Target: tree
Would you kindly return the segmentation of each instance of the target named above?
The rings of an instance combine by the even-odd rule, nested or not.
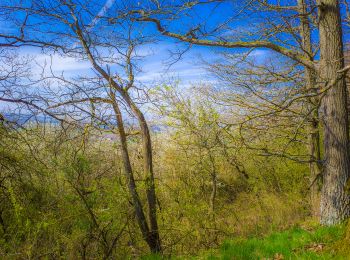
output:
[[[323,1],[317,1],[318,6],[319,18],[320,52],[321,53],[319,75],[321,82],[325,87],[329,84],[333,85],[325,95],[322,106],[324,131],[325,167],[324,178],[322,190],[321,205],[321,223],[328,225],[334,224],[348,217],[350,213],[349,202],[349,195],[346,191],[346,187],[350,172],[349,143],[348,117],[347,104],[347,93],[346,84],[344,76],[344,58],[340,9],[338,0],[325,0]]]
[[[153,23],[162,35],[192,44],[213,47],[220,47],[229,49],[236,48],[268,48],[289,58],[317,73],[318,82],[320,86],[319,91],[327,90],[323,101],[324,123],[324,147],[325,151],[324,178],[324,183],[322,191],[321,216],[321,222],[325,224],[333,224],[344,220],[349,214],[350,210],[348,205],[349,197],[345,192],[345,185],[348,179],[349,171],[349,158],[348,154],[349,144],[346,101],[346,88],[344,76],[348,69],[343,67],[342,32],[339,2],[334,0],[317,1],[317,5],[319,24],[318,30],[321,50],[320,66],[307,55],[308,39],[305,20],[303,20],[303,46],[306,50],[304,53],[293,49],[281,39],[276,41],[270,40],[268,36],[251,40],[248,36],[246,40],[240,39],[236,41],[227,40],[223,37],[219,40],[213,40],[210,34],[204,32],[194,25],[187,33],[178,33],[167,29],[157,16],[174,18],[173,14],[166,5],[163,9],[159,3],[154,9],[148,8],[144,10],[133,10],[129,12],[137,21]],[[284,6],[270,4],[266,1],[256,1],[271,10],[282,10],[286,12],[302,12],[301,17],[305,17],[304,10],[300,10],[303,3]],[[178,9],[183,12],[197,7],[201,4],[208,4],[204,1],[186,3],[188,8]],[[309,6],[309,16],[313,15],[313,6]],[[272,31],[273,36],[283,31]],[[217,30],[212,30],[215,32],[224,27],[219,25]],[[178,13],[175,18],[179,17]]]
[[[155,186],[152,153],[152,145],[149,127],[143,113],[133,99],[130,93],[135,94],[139,89],[136,85],[134,72],[135,68],[132,57],[137,56],[135,48],[142,42],[149,40],[145,37],[136,38],[137,31],[129,21],[122,19],[118,22],[122,29],[110,26],[108,30],[97,31],[97,23],[89,21],[100,18],[93,17],[97,7],[88,3],[75,3],[71,1],[58,2],[36,1],[35,5],[28,7],[23,3],[11,3],[1,6],[3,13],[14,12],[26,16],[25,21],[32,24],[24,24],[20,31],[20,35],[0,35],[4,42],[10,41],[15,46],[33,46],[42,48],[46,51],[54,53],[59,50],[61,54],[89,61],[99,80],[104,83],[91,88],[91,92],[87,92],[84,87],[65,79],[61,77],[50,77],[59,79],[67,84],[72,83],[71,88],[76,87],[80,92],[74,94],[86,97],[78,99],[72,94],[73,99],[60,102],[56,99],[47,100],[45,111],[51,111],[65,105],[72,105],[80,103],[102,103],[107,104],[113,109],[123,153],[124,170],[127,177],[129,190],[138,223],[142,234],[153,253],[162,251],[158,228]],[[148,222],[144,211],[143,206],[138,194],[129,157],[122,113],[120,107],[121,100],[136,118],[139,125],[143,143],[144,172],[146,188],[148,211]],[[112,75],[111,66],[121,65],[124,71]],[[106,97],[96,96],[94,90],[106,89],[108,91],[103,93]],[[35,35],[33,29],[42,32]],[[106,30],[106,21],[101,26]],[[86,107],[81,107],[79,111],[85,111]],[[15,21],[19,17],[11,16]],[[38,27],[34,29],[33,23]],[[119,8],[123,8],[122,4]]]
[[[309,99],[309,107],[310,113],[309,124],[308,147],[311,161],[310,165],[311,185],[310,183],[312,209],[313,215],[319,218],[320,213],[319,206],[319,179],[321,179],[322,172],[320,136],[319,121],[319,97],[317,96],[316,71],[315,71],[305,66],[305,76],[306,88],[315,95]],[[314,59],[311,35],[312,33],[308,13],[308,6],[304,0],[298,0],[298,4],[300,19],[300,32],[302,44],[302,47],[312,62]]]
[[[219,162],[222,158],[229,163],[225,166],[247,180],[249,177],[245,170],[244,165],[236,158],[239,151],[238,147],[232,145],[233,142],[229,143],[225,134],[225,128],[220,126],[221,124],[219,113],[215,105],[210,102],[204,92],[200,93],[200,89],[204,89],[207,87],[194,87],[189,91],[197,93],[190,97],[178,92],[172,87],[167,86],[162,89],[158,89],[156,106],[160,113],[165,119],[165,124],[172,129],[172,135],[177,142],[177,145],[181,147],[189,153],[193,150],[193,153],[198,155],[198,167],[205,173],[206,179],[210,179],[210,193],[208,201],[208,212],[210,217],[215,217],[215,210],[217,206],[218,186],[220,172]]]

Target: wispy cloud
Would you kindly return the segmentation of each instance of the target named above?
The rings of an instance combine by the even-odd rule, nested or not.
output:
[[[38,54],[35,59],[38,64],[42,65],[46,64],[53,67],[52,68],[52,69],[57,72],[61,72],[66,71],[64,72],[79,71],[84,71],[92,68],[89,62],[85,61],[76,60],[75,58],[69,57],[63,57],[59,55],[53,54],[55,55]]]
[[[181,84],[187,85],[196,81],[209,80],[210,76],[200,58],[196,50],[192,50],[185,54],[184,54],[182,58],[171,66],[169,67],[170,50],[174,50],[174,44],[165,43],[159,44],[151,46],[145,46],[141,49],[141,53],[150,54],[141,64],[142,72],[137,75],[137,80],[138,80],[144,83],[148,83],[162,80],[172,78],[180,80]],[[210,59],[210,53],[206,58]]]
[[[92,72],[92,68],[91,64],[87,61],[76,59],[72,57],[68,57],[57,54],[47,54],[42,52],[38,49],[29,47],[21,49],[19,54],[25,57],[29,57],[31,61],[30,65],[32,73],[34,77],[41,74],[44,68],[46,72],[51,71],[56,74],[64,73],[65,77],[71,77],[79,75],[86,75]]]
[[[169,81],[169,79],[179,80],[181,85],[188,85],[197,82],[211,80],[209,73],[206,71],[205,66],[200,60],[196,52],[190,52],[183,56],[184,57],[169,68],[168,64],[169,58],[169,50],[174,46],[168,43],[159,43],[156,45],[141,46],[137,51],[137,55],[145,57],[140,60],[138,66],[142,68],[141,72],[137,73],[136,80],[144,84],[149,84],[164,81]],[[33,74],[38,74],[42,73],[42,68],[46,66],[46,70],[51,69],[56,75],[64,73],[65,77],[89,76],[93,74],[93,68],[89,61],[76,59],[72,57],[68,57],[57,54],[46,54],[41,52],[37,49],[31,48],[22,49],[21,54],[24,55],[29,55],[33,57],[33,61],[32,70]],[[116,69],[118,74],[118,70],[116,66],[111,65],[111,68]],[[124,70],[120,70],[119,73],[124,73]]]

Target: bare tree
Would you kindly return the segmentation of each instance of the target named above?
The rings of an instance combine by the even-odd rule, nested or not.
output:
[[[266,1],[255,1],[271,11],[283,11],[288,14],[293,13],[301,17],[302,31],[301,51],[296,49],[282,38],[278,38],[279,34],[285,32],[284,27],[281,23],[288,23],[283,15],[280,23],[264,32],[263,36],[252,39],[249,35],[245,38],[239,37],[233,40],[220,36],[215,40],[215,34],[228,26],[219,25],[209,33],[202,29],[202,24],[194,25],[184,33],[169,30],[162,22],[162,18],[167,17],[171,20],[177,20],[182,14],[173,15],[168,6],[163,7],[159,2],[153,9],[148,7],[143,10],[133,10],[129,12],[138,21],[153,23],[161,34],[187,43],[212,47],[220,47],[229,49],[236,48],[268,48],[297,62],[310,70],[307,74],[315,71],[320,92],[326,88],[325,97],[322,101],[324,105],[324,144],[325,148],[324,183],[322,194],[321,213],[321,222],[325,224],[333,224],[343,220],[349,215],[350,210],[348,206],[349,196],[345,195],[344,186],[349,176],[349,160],[348,153],[349,145],[346,102],[346,88],[344,76],[348,69],[343,63],[342,30],[340,19],[339,2],[335,0],[319,1],[315,7],[311,2],[305,9],[305,3],[300,2],[285,6],[271,4]],[[314,60],[312,55],[310,60],[307,26],[305,10],[309,10],[307,14],[311,20],[315,18],[314,9],[318,9],[318,30],[320,41],[321,58],[319,62]],[[193,9],[206,2],[187,2],[186,9],[178,9],[180,13]],[[248,2],[246,7],[254,5],[254,2]],[[232,23],[230,19],[225,25]],[[308,85],[313,84],[311,81]]]
[[[118,20],[118,26],[111,26],[101,21],[101,25],[105,30],[98,31],[97,20],[101,18],[96,16],[97,7],[88,3],[75,3],[71,1],[57,2],[36,1],[30,8],[21,3],[13,3],[1,6],[3,13],[14,12],[25,13],[28,20],[37,25],[36,29],[34,24],[24,26],[17,35],[1,35],[5,41],[13,40],[13,44],[17,46],[34,46],[41,47],[47,52],[60,50],[62,55],[89,61],[95,73],[103,84],[95,87],[95,92],[87,92],[84,87],[63,78],[62,75],[54,77],[75,88],[80,97],[60,102],[58,98],[46,104],[45,111],[51,111],[65,105],[72,105],[80,103],[93,103],[107,104],[114,111],[123,153],[124,167],[128,182],[129,191],[132,198],[136,216],[143,237],[153,252],[158,252],[162,251],[158,229],[155,187],[152,153],[152,145],[149,127],[145,117],[132,96],[142,93],[142,88],[136,87],[135,76],[135,65],[132,58],[137,52],[136,48],[140,43],[148,41],[147,37],[134,37],[138,32],[131,22],[124,19]],[[143,158],[148,210],[148,222],[144,212],[143,205],[139,197],[128,153],[126,133],[124,129],[123,118],[119,103],[121,100],[135,117],[139,125],[143,142]],[[84,112],[94,116],[86,107],[75,107],[75,111]],[[112,67],[122,65],[123,71],[110,72]],[[106,88],[104,97],[93,95]],[[122,4],[116,8],[124,8]],[[61,98],[69,96],[62,94]],[[41,31],[35,34],[34,31]],[[12,16],[13,20],[17,18]]]

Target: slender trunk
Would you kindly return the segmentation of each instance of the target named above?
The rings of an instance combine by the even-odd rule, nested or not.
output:
[[[308,100],[308,111],[310,111],[307,130],[308,138],[308,149],[310,157],[309,170],[310,168],[310,200],[312,215],[318,219],[320,216],[319,204],[320,196],[320,184],[319,180],[321,175],[322,167],[321,163],[320,140],[318,102],[318,97],[313,97]],[[312,62],[313,60],[313,55],[310,26],[307,14],[307,6],[304,0],[298,0],[299,13],[301,25],[300,26],[300,32],[303,50]],[[316,79],[315,72],[305,66],[305,80],[306,88],[310,94],[316,94],[317,91],[316,86]]]
[[[136,191],[136,185],[133,177],[132,170],[128,153],[126,138],[122,117],[113,92],[111,91],[114,109],[116,114],[118,125],[118,130],[120,135],[122,147],[122,151],[125,171],[128,177],[129,189],[133,199],[137,217],[142,233],[148,244],[152,252],[161,252],[161,247],[156,214],[156,200],[152,159],[152,151],[151,140],[147,123],[142,113],[132,101],[128,93],[111,78],[109,74],[103,68],[99,66],[89,48],[89,46],[84,38],[83,34],[76,17],[72,17],[76,19],[74,31],[77,35],[92,65],[100,74],[106,80],[110,83],[112,89],[116,89],[126,102],[136,116],[139,122],[141,128],[143,140],[145,165],[144,169],[147,177],[147,196],[149,209],[150,229],[147,224],[147,223],[138,194]]]
[[[210,197],[210,213],[213,214],[215,209],[215,202],[217,191],[217,177],[215,172],[213,172],[211,173],[212,183],[212,189]]]
[[[7,230],[4,220],[2,216],[2,212],[3,213],[1,209],[0,212],[0,224],[3,230],[5,240],[7,241]]]
[[[157,216],[157,202],[155,188],[155,184],[153,166],[152,149],[152,145],[151,138],[148,125],[145,118],[143,114],[133,101],[131,99],[127,93],[123,93],[123,97],[126,101],[136,117],[140,126],[141,130],[143,145],[143,152],[144,168],[146,179],[146,190],[149,210],[150,232],[150,239],[152,243],[155,252],[162,252],[161,244],[158,227]]]
[[[132,198],[133,204],[135,211],[137,221],[141,231],[143,237],[153,252],[153,246],[149,238],[149,228],[147,222],[138,193],[136,188],[136,184],[134,178],[128,150],[126,135],[122,115],[116,100],[115,95],[111,92],[112,103],[116,118],[117,122],[121,145],[122,157],[124,168],[125,174],[127,178],[128,186],[129,191]]]
[[[208,148],[206,148],[209,155],[209,157],[211,164],[211,174],[212,190],[211,192],[209,204],[210,208],[210,214],[212,214],[212,218],[214,216],[215,204],[216,197],[217,193],[217,177],[215,163],[214,158],[211,154],[211,150]]]
[[[320,61],[320,77],[325,86],[333,81],[334,83],[324,96],[322,107],[324,127],[324,134],[325,166],[323,180],[323,185],[321,195],[321,223],[327,225],[332,225],[340,222],[349,216],[349,196],[346,191],[345,188],[349,175],[349,169],[350,165],[349,156],[348,116],[347,105],[347,91],[344,77],[340,77],[338,71],[344,67],[341,20],[339,2],[336,0],[317,0],[319,15]]]
[[[320,137],[318,116],[318,112],[314,110],[314,116],[310,119],[310,123],[308,131],[308,148],[310,156],[310,161],[309,165],[310,171],[310,196],[311,208],[313,217],[320,219],[320,195],[322,171],[321,157],[320,146]]]

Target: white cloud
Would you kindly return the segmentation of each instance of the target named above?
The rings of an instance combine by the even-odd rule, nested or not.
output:
[[[175,57],[171,57],[169,50],[175,51],[173,49],[178,47],[172,43],[158,43],[157,45],[143,46],[138,50],[137,54],[141,55],[142,54],[147,56],[144,61],[140,64],[142,68],[142,72],[137,75],[136,79],[144,83],[148,83],[165,79],[171,79],[169,78],[179,79],[182,85],[187,85],[194,82],[209,79],[209,76],[200,59],[197,54],[198,50],[192,49],[183,55],[181,59],[169,67],[169,61]]]
[[[56,54],[52,55],[40,54],[36,56],[35,60],[39,65],[44,66],[44,65],[51,66],[54,72],[73,72],[86,71],[92,68],[89,62],[87,61],[83,61],[70,57],[64,57]]]
[[[184,55],[183,58],[174,64],[169,68],[168,63],[170,55],[169,50],[175,46],[172,44],[164,43],[155,45],[141,46],[137,51],[137,55],[144,57],[138,65],[143,70],[136,75],[136,79],[142,83],[150,83],[172,78],[180,80],[181,84],[187,85],[195,82],[204,81],[209,81],[210,77],[200,60],[196,55],[195,51],[189,52]],[[37,74],[42,73],[42,69],[45,65],[47,73],[50,67],[55,74],[59,74],[63,73],[67,77],[73,77],[81,75],[93,75],[92,67],[89,61],[79,60],[72,57],[66,57],[56,54],[49,55],[41,52],[37,49],[31,48],[26,48],[21,51],[21,55],[28,55],[33,57],[33,63],[32,72]],[[115,66],[111,66],[111,68],[115,68]]]
[[[254,49],[250,54],[250,55],[255,57],[260,56],[264,56],[268,55],[269,51],[270,50],[260,49]]]

